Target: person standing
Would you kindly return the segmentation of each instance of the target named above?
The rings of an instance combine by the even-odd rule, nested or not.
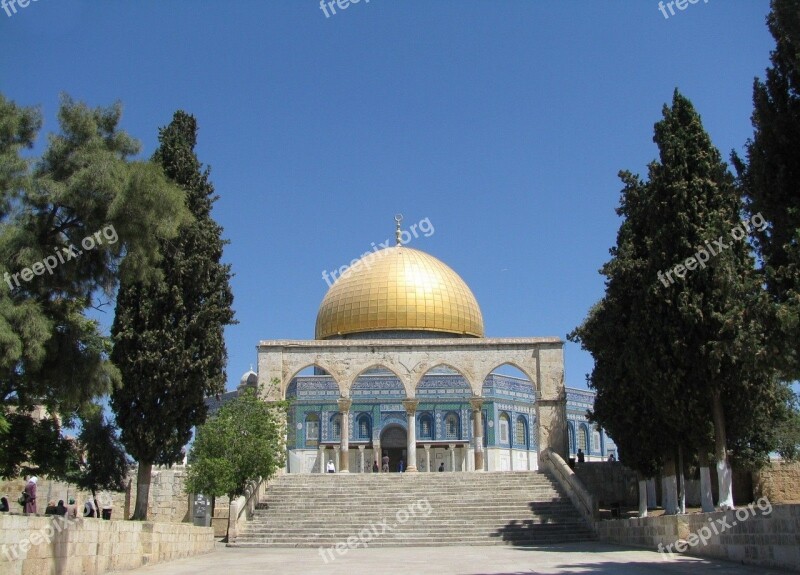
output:
[[[24,507],[24,513],[30,513],[37,514],[36,495],[38,478],[36,476],[32,476],[26,485],[24,492],[26,496]]]
[[[439,472],[443,472],[445,471],[444,462],[442,462],[439,467],[438,470]]]
[[[383,456],[382,461],[382,472],[386,473],[389,472],[389,465],[390,459],[388,455],[389,454],[387,454]]]
[[[402,458],[401,458],[399,462],[398,469],[398,470],[401,474],[404,470],[404,462]]]
[[[335,473],[335,465],[333,461],[334,460],[329,460],[327,464],[327,468],[326,469],[327,473]]]

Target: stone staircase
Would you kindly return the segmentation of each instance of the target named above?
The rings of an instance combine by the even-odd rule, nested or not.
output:
[[[338,543],[347,544],[350,537],[351,546],[426,546],[506,544],[521,545],[542,545],[594,539],[594,534],[557,483],[546,474],[539,472],[488,472],[484,473],[425,473],[280,475],[272,480],[251,521],[245,524],[238,537],[229,545],[240,547],[332,547]]]

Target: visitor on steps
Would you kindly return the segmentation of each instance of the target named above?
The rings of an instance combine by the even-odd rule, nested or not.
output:
[[[329,460],[326,467],[327,473],[335,473],[335,471],[336,471],[334,462],[331,460]]]
[[[382,472],[386,473],[389,472],[389,462],[390,460],[388,455],[384,455],[382,459]]]
[[[440,472],[444,472],[445,470],[444,463],[442,462],[439,467],[438,470]]]
[[[404,470],[404,462],[402,459],[399,461],[398,470],[401,474]]]

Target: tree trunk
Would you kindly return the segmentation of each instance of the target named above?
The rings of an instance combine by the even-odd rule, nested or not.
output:
[[[648,513],[647,481],[646,480],[641,473],[638,476],[639,502],[639,517],[647,517]]]
[[[708,456],[705,449],[701,448],[699,453],[700,475],[701,503],[702,511],[707,513],[715,511],[713,499]]]
[[[675,462],[674,455],[670,454],[665,460],[663,488],[664,492],[662,497],[664,509],[666,515],[676,515],[678,512],[677,489]]]
[[[140,462],[138,467],[137,476],[137,490],[136,501],[133,514],[131,519],[145,521],[147,519],[149,495],[152,471],[152,463]]]
[[[719,507],[723,510],[734,508],[732,494],[732,474],[727,455],[726,443],[727,443],[724,411],[721,400],[721,394],[716,390],[713,395],[713,410],[712,408],[715,436],[715,455],[718,478],[719,496]]]
[[[686,504],[685,481],[684,466],[682,446],[678,446],[678,505],[679,513],[685,514]]]

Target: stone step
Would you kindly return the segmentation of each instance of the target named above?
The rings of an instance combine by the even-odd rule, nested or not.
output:
[[[557,483],[545,474],[537,472],[495,472],[489,473],[413,474],[341,474],[285,475],[272,480],[251,521],[244,525],[233,546],[268,547],[334,547],[374,526],[380,532],[386,524],[392,528],[369,541],[369,546],[491,545],[504,544],[527,545],[594,539],[594,535]],[[431,508],[425,516],[416,504],[423,501]],[[397,515],[404,510],[409,513],[408,518],[399,524]]]

